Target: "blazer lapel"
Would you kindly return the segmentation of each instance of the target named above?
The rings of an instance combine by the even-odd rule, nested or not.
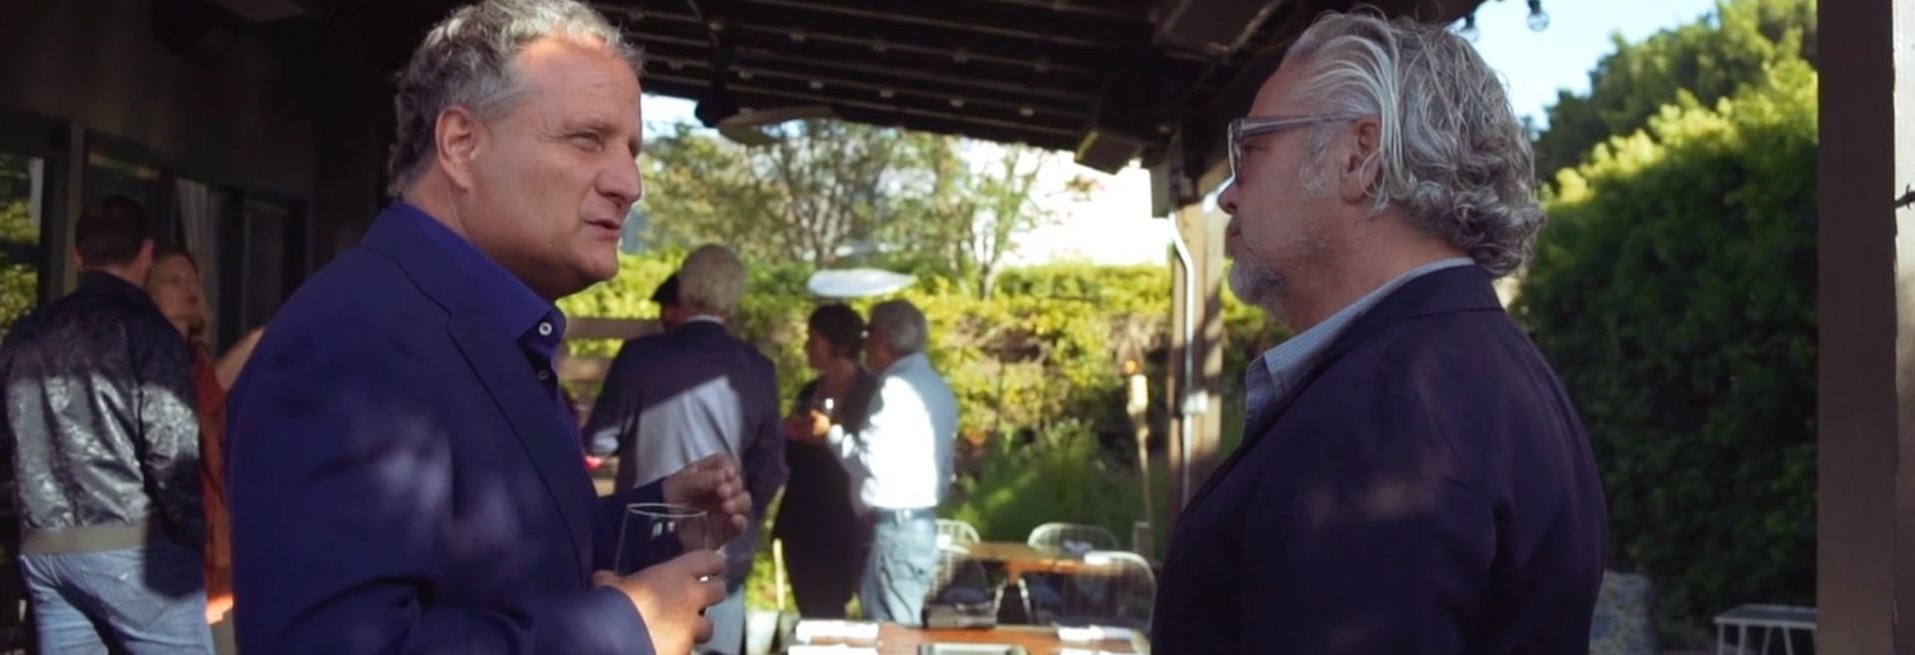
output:
[[[529,373],[528,365],[511,340],[501,338],[497,331],[488,329],[483,317],[454,315],[450,331],[454,341],[509,422],[511,429],[540,475],[566,525],[582,573],[589,574],[592,518],[590,513],[593,493],[584,469],[583,457],[574,445],[576,439],[567,439],[558,426],[555,407],[547,398],[547,393]]]
[[[1487,310],[1502,311],[1486,272],[1475,266],[1461,266],[1429,273],[1408,282],[1385,297],[1344,331],[1316,361],[1293,392],[1288,394],[1271,410],[1259,412],[1246,407],[1246,425],[1238,446],[1205,482],[1186,509],[1197,506],[1261,439],[1275,427],[1301,396],[1341,357],[1379,331],[1398,322],[1431,315],[1460,311]]]
[[[568,439],[545,389],[540,386],[514,338],[495,328],[496,318],[487,313],[478,290],[450,258],[440,255],[440,247],[418,231],[422,226],[408,224],[414,219],[389,208],[377,219],[364,240],[367,246],[387,254],[400,264],[427,295],[448,310],[450,337],[501,412],[539,475],[567,528],[581,575],[589,575],[591,562],[593,491],[574,437]]]
[[[1315,381],[1327,360],[1320,360],[1306,376],[1295,392],[1285,395],[1273,409],[1264,412],[1248,413],[1244,430],[1237,446],[1208,478],[1192,498],[1185,511],[1197,506],[1231,470],[1235,468],[1262,436],[1278,423],[1304,391]],[[1251,365],[1262,365],[1256,361]]]

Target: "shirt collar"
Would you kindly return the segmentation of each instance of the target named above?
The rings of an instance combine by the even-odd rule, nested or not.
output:
[[[885,369],[882,373],[886,375],[892,375],[901,374],[911,370],[923,367],[928,367],[929,361],[924,353],[914,353],[898,359]]]
[[[1254,409],[1273,405],[1287,397],[1330,346],[1357,319],[1394,291],[1412,280],[1437,271],[1474,264],[1470,258],[1457,257],[1432,262],[1407,271],[1338,311],[1320,323],[1267,351],[1257,360],[1262,366],[1252,365],[1246,373],[1246,406]]]
[[[445,255],[451,258],[480,291],[500,328],[516,339],[531,339],[549,354],[563,340],[565,317],[554,304],[539,296],[522,281],[481,251],[468,240],[422,210],[403,201],[395,201],[391,209],[401,217],[419,224],[421,232]]]

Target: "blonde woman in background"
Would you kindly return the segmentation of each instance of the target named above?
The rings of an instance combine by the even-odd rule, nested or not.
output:
[[[221,622],[234,605],[231,578],[230,533],[228,528],[223,446],[227,393],[264,330],[255,328],[216,361],[212,357],[205,339],[208,318],[202,291],[202,281],[197,260],[186,250],[168,247],[158,249],[145,286],[162,313],[188,341],[195,354],[194,376],[200,424],[201,469],[207,526],[204,564],[208,597],[207,618],[209,624]]]

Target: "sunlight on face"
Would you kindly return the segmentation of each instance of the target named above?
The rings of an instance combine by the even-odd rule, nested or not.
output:
[[[548,37],[528,44],[512,63],[524,95],[507,114],[487,123],[484,143],[474,161],[474,194],[466,209],[466,228],[473,242],[542,295],[557,299],[617,274],[616,248],[623,221],[643,191],[636,160],[640,146],[639,83],[628,63],[603,46]]]

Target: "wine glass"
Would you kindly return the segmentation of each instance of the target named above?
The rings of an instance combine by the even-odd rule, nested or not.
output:
[[[667,503],[634,503],[626,506],[622,519],[614,567],[617,574],[623,576],[635,573],[643,562],[631,550],[642,546],[643,552],[656,553],[675,545],[685,551],[697,549],[716,549],[705,511],[686,506]]]

